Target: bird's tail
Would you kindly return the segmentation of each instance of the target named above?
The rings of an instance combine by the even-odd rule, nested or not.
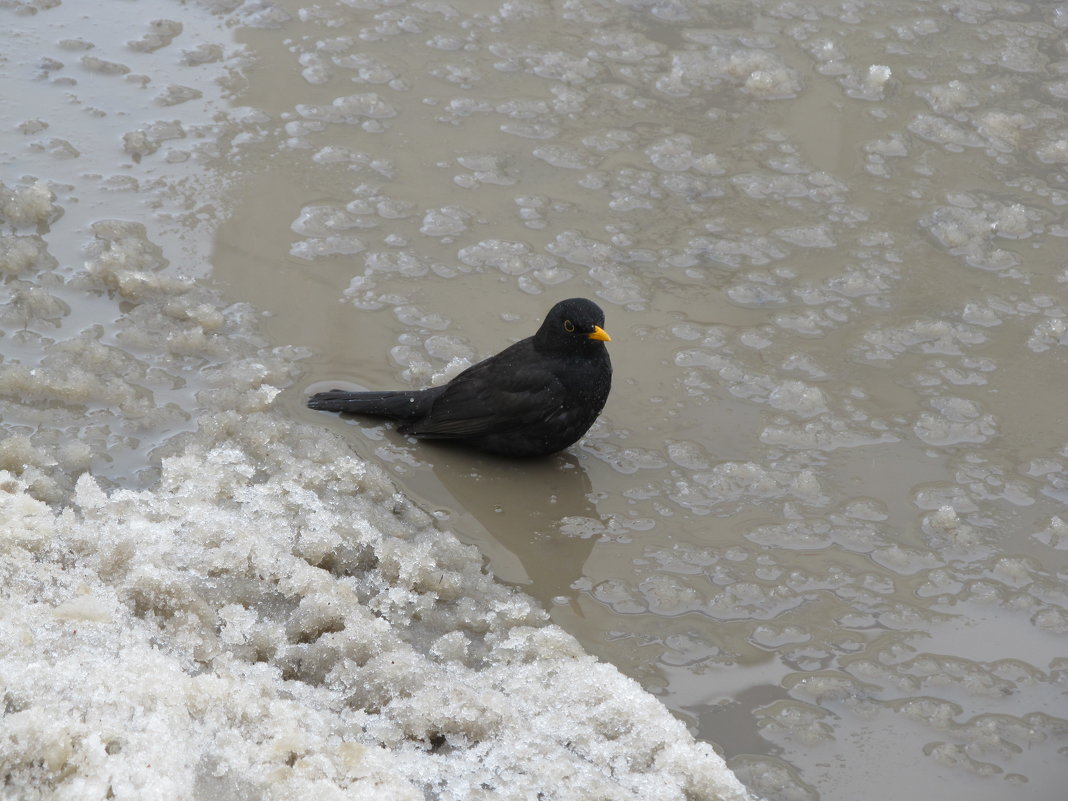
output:
[[[310,409],[358,414],[380,416],[404,420],[414,419],[425,413],[424,391],[372,391],[352,392],[336,389],[318,393],[308,398],[307,405]]]

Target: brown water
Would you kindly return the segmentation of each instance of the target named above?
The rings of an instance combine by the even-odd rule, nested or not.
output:
[[[521,584],[590,650],[635,677],[724,752],[742,779],[768,798],[1052,799],[1064,770],[1068,547],[1063,518],[1068,455],[1060,424],[1067,381],[1064,238],[1066,15],[1046,4],[799,3],[323,4],[300,19],[301,2],[286,0],[294,18],[278,29],[238,31],[257,61],[240,102],[272,115],[262,142],[242,146],[232,210],[215,243],[215,274],[231,295],[267,311],[274,341],[313,347],[305,382],[280,398],[293,416],[344,432],[356,453],[387,466],[403,489],[484,554],[501,580]],[[555,300],[580,294],[605,306],[616,382],[602,421],[569,454],[521,465],[407,440],[375,421],[342,420],[303,409],[308,391],[347,382],[375,389],[427,384],[526,335]],[[369,93],[344,112],[334,99]]]
[[[553,795],[558,798],[741,799],[750,796],[718,756],[638,684],[588,654],[532,599],[487,574],[479,549],[462,543],[401,494],[385,471],[353,455],[346,439],[275,398],[300,382],[307,349],[265,339],[258,323],[263,311],[220,294],[209,257],[219,221],[232,212],[224,189],[243,196],[264,164],[293,160],[268,112],[237,105],[258,54],[231,41],[230,32],[245,25],[284,31],[287,13],[269,5],[206,1],[210,10],[166,0],[95,4],[89,17],[80,4],[35,0],[0,4],[6,47],[0,66],[0,91],[12,101],[0,111],[0,334],[0,758],[4,798],[315,798],[337,794],[391,799]],[[308,235],[329,221],[309,211],[298,225]],[[560,483],[572,491],[586,478],[575,463]]]

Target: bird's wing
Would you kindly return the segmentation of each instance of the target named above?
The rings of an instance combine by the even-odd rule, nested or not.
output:
[[[464,438],[505,432],[544,422],[558,411],[565,397],[563,386],[552,371],[543,366],[537,366],[521,359],[495,358],[478,364],[457,376],[448,384],[423,418],[407,425],[404,432],[417,436],[447,438]]]

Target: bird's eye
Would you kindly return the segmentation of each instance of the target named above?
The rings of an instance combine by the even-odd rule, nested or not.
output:
[[[565,320],[563,324],[564,327],[567,332],[572,332],[575,330],[575,326],[571,320]]]

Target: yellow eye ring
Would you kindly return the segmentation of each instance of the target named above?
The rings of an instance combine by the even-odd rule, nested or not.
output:
[[[571,320],[565,320],[563,324],[564,327],[567,332],[572,332],[575,330],[575,326]]]

